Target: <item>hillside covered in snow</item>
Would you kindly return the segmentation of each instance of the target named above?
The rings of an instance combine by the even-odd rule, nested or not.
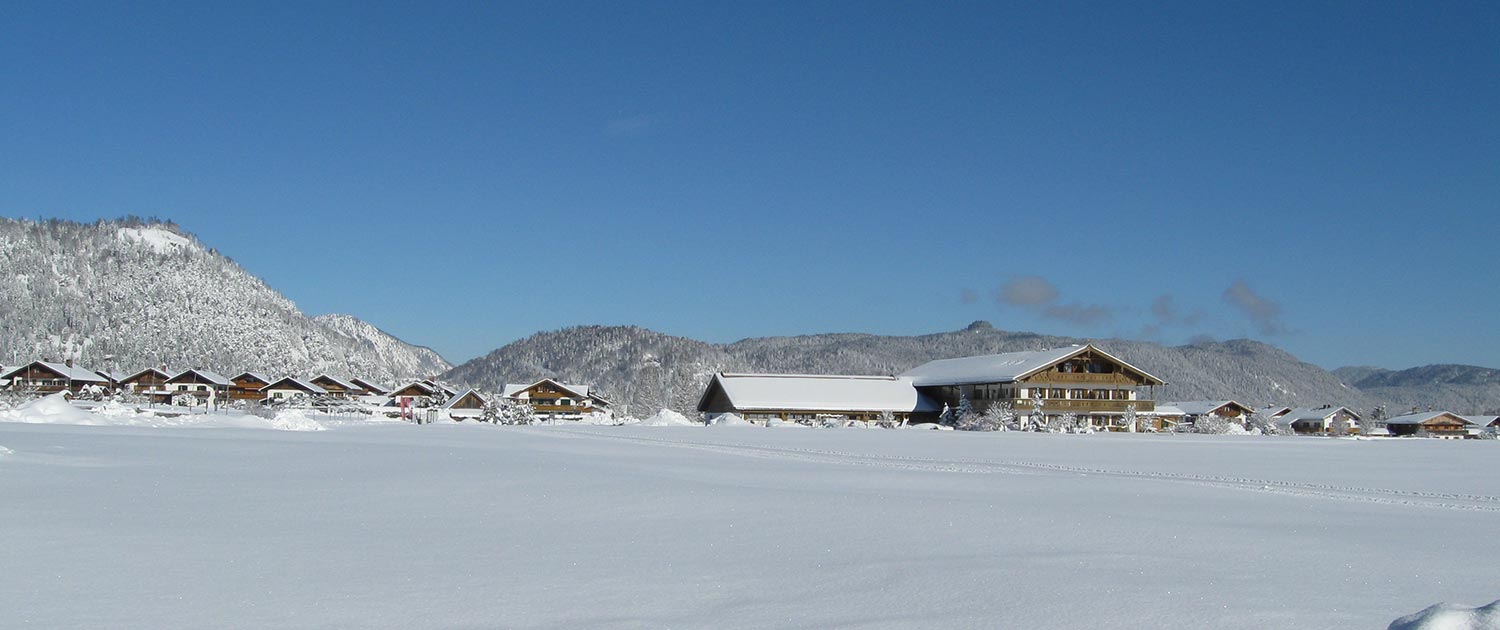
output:
[[[352,316],[332,315],[312,318],[299,311],[295,304],[236,264],[172,224],[131,219],[85,224],[55,220],[40,222],[0,218],[0,267],[10,272],[0,277],[0,363],[11,365],[41,358],[73,358],[92,368],[125,371],[164,364],[172,368],[200,367],[229,375],[244,370],[306,375],[326,372],[337,375],[359,375],[385,381],[436,374],[452,367],[433,351],[405,343]]]
[[[704,386],[715,371],[829,374],[897,374],[934,359],[1051,348],[1089,341],[1165,379],[1169,384],[1156,392],[1158,400],[1235,399],[1254,406],[1343,404],[1362,413],[1382,404],[1392,411],[1418,405],[1469,413],[1500,413],[1500,391],[1488,384],[1451,384],[1440,389],[1409,384],[1366,390],[1350,385],[1338,376],[1268,344],[1244,339],[1173,346],[1121,339],[1085,339],[1000,330],[986,322],[976,322],[961,330],[916,336],[885,336],[866,334],[830,334],[745,339],[731,344],[712,344],[635,327],[585,326],[535,334],[454,368],[445,378],[485,388],[550,376],[594,385],[632,413],[650,413],[665,406],[684,412],[692,410]]]

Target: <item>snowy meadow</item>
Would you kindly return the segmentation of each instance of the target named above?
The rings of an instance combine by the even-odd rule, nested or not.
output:
[[[1479,605],[1499,598],[1500,442],[1119,434],[1080,435],[742,427],[634,427],[322,422],[129,426],[136,420],[82,423],[83,417],[39,418],[0,421],[0,532],[8,542],[0,575],[0,627],[767,628],[1379,628],[1440,601]]]

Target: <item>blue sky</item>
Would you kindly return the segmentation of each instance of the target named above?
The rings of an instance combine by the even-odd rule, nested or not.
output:
[[[173,219],[315,314],[346,311],[460,362],[537,331],[579,324],[632,324],[711,341],[814,332],[933,333],[985,319],[1004,329],[1182,343],[1200,337],[1264,339],[1318,365],[1370,364],[1396,368],[1442,361],[1500,366],[1496,253],[1500,179],[1500,3],[1046,3],[1043,7],[994,3],[359,3],[8,4],[0,14],[0,215],[88,220],[134,214]]]

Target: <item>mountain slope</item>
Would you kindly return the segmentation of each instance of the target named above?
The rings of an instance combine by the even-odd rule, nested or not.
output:
[[[863,334],[831,334],[746,339],[729,344],[711,344],[634,327],[581,327],[541,333],[503,347],[449,371],[444,377],[494,391],[504,382],[521,382],[547,376],[592,384],[610,396],[629,413],[650,413],[665,405],[684,412],[692,408],[708,379],[717,371],[879,374],[896,374],[932,359],[1047,348],[1090,341],[1169,382],[1156,392],[1157,400],[1236,399],[1255,406],[1270,404],[1311,405],[1334,403],[1364,411],[1383,403],[1394,409],[1405,402],[1408,393],[1353,387],[1334,374],[1267,344],[1245,339],[1170,347],[1132,340],[1092,340],[999,330],[982,321],[961,330],[920,336],[883,336]],[[1452,385],[1422,392],[1422,404],[1479,413],[1500,405],[1500,393],[1469,386]]]
[[[76,358],[90,367],[123,371],[164,364],[173,368],[200,367],[229,374],[248,369],[274,373],[308,375],[324,372],[385,380],[433,374],[450,366],[429,350],[412,347],[346,315],[315,320],[301,313],[292,302],[237,265],[171,224],[132,219],[85,224],[55,220],[40,222],[0,219],[0,268],[12,271],[0,278],[0,362],[11,364],[39,358]]]
[[[1353,367],[1338,368],[1334,373],[1358,388],[1390,403],[1390,416],[1409,412],[1413,409],[1424,410],[1428,407],[1456,410],[1462,413],[1472,413],[1500,415],[1500,370],[1469,365],[1437,364],[1401,370]]]

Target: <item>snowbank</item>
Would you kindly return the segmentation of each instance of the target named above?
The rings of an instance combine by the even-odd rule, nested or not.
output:
[[[757,426],[734,413],[727,413],[714,417],[707,423],[711,426],[722,427],[750,427]]]
[[[703,426],[703,423],[689,419],[681,413],[668,409],[663,409],[656,414],[640,422],[638,426]]]
[[[317,414],[301,410],[282,410],[269,419],[233,411],[203,414],[175,408],[143,409],[113,401],[106,402],[88,410],[73,405],[59,392],[31,401],[0,413],[0,422],[43,424],[152,427],[159,428],[191,427],[196,428],[246,428],[294,431],[318,431],[326,428],[313,417]]]
[[[1500,630],[1500,599],[1483,607],[1473,608],[1445,603],[1436,604],[1416,613],[1395,620],[1388,626],[1388,630]]]

